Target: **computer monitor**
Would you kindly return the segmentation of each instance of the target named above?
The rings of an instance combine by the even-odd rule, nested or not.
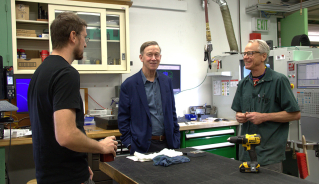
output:
[[[28,113],[28,104],[27,97],[29,84],[31,80],[30,78],[17,78],[15,79],[16,85],[16,104],[19,109],[17,112],[18,113]]]
[[[316,62],[311,62],[309,63],[301,63],[297,64],[297,88],[300,89],[318,89],[319,87],[319,77],[318,72],[319,66],[319,62],[315,63]],[[313,100],[317,100],[319,99],[315,99]],[[307,100],[307,97],[306,98]],[[310,97],[309,98],[310,100]]]
[[[240,60],[241,79],[245,78],[251,71],[245,68],[245,65],[244,60]],[[266,65],[268,67],[272,69],[273,71],[274,67],[273,56],[269,56],[268,59],[269,59]]]
[[[181,92],[181,65],[173,64],[160,64],[157,69],[158,72],[162,73],[167,76],[171,78],[173,86],[173,92],[176,93]]]

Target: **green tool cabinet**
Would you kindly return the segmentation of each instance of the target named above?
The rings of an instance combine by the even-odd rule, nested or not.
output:
[[[237,128],[237,126],[222,126],[224,127],[205,128],[201,129],[187,130],[181,131],[181,148],[194,148],[196,149],[205,151],[222,156],[230,158],[233,158],[237,160],[236,148],[237,144],[229,143],[227,140],[229,137],[236,136]]]

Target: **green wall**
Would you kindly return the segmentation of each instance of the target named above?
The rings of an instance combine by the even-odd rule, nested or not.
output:
[[[4,66],[11,66],[13,65],[12,56],[12,37],[11,18],[11,4],[10,0],[0,0],[0,23],[1,27],[0,32],[0,54],[3,58],[3,62]]]
[[[281,24],[281,45],[282,47],[286,47],[291,46],[291,42],[294,36],[304,34],[308,35],[308,10],[307,8],[303,8],[302,10],[302,14],[301,16],[299,11],[298,11],[280,20]]]

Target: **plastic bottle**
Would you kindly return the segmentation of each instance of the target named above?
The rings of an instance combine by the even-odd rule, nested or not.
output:
[[[41,6],[39,7],[38,8],[38,19],[42,19],[42,6]]]
[[[20,49],[20,59],[26,59],[27,57],[25,53],[25,50],[24,49]]]

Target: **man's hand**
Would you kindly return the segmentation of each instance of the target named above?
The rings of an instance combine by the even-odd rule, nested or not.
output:
[[[118,141],[117,143],[115,136],[109,136],[104,139],[98,142],[101,144],[102,144],[103,150],[101,153],[101,154],[105,154],[112,153],[114,157],[116,157],[116,153]]]
[[[242,113],[238,112],[236,114],[236,120],[240,123],[246,123],[248,121],[246,117],[246,113]]]
[[[93,178],[93,174],[94,176],[93,172],[90,167],[88,167],[90,175],[89,179],[90,177],[91,181]]]
[[[246,115],[247,120],[251,122],[256,125],[260,124],[264,122],[263,118],[263,114],[262,113],[254,112],[247,112]]]

